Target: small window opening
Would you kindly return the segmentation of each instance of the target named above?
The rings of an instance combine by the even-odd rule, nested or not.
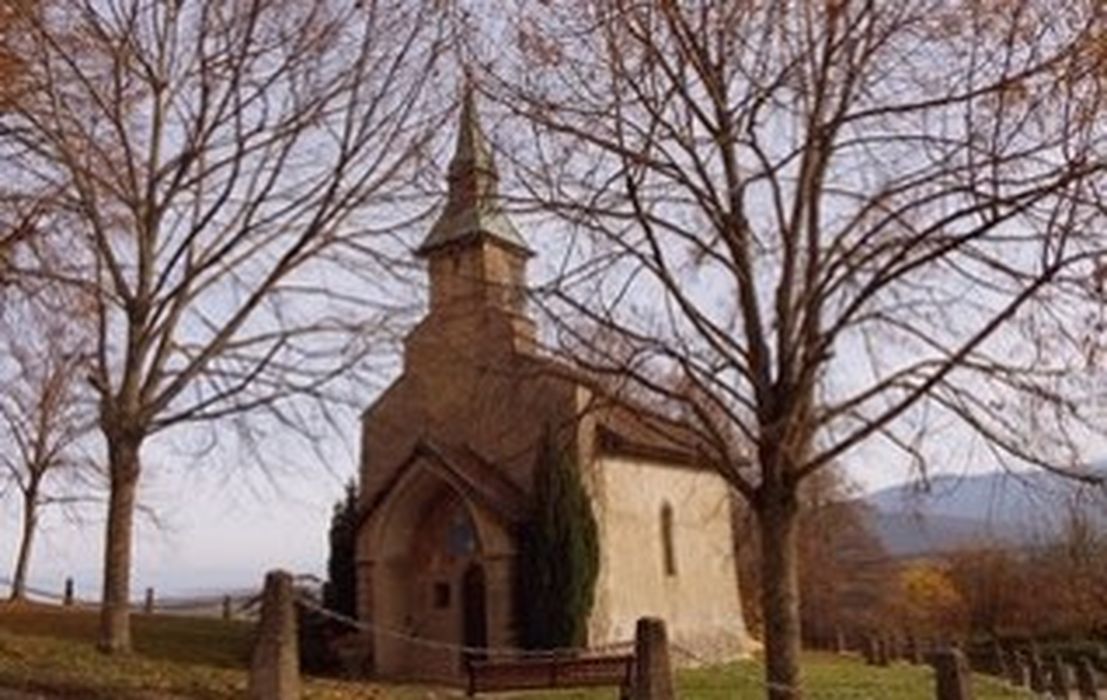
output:
[[[445,609],[450,607],[451,589],[449,582],[434,582],[433,597],[434,608],[439,609]]]
[[[673,508],[666,502],[662,507],[660,516],[661,522],[661,529],[664,571],[667,576],[676,576],[677,572],[674,543],[673,524]]]

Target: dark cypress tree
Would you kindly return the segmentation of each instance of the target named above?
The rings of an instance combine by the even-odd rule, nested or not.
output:
[[[324,604],[328,609],[352,617],[356,617],[356,573],[355,556],[358,513],[358,503],[356,483],[352,480],[347,483],[344,498],[335,504],[329,532],[330,552],[328,562],[328,580],[324,587]]]
[[[538,649],[578,646],[586,643],[586,624],[594,602],[594,590],[599,567],[599,555],[597,526],[578,466],[559,448],[548,430],[539,448],[534,476],[535,509],[533,518],[521,531],[518,588],[521,641],[525,648]]]

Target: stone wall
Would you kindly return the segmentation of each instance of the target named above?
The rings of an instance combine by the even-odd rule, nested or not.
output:
[[[727,486],[719,476],[711,472],[664,465],[634,458],[606,455],[594,461],[590,480],[601,543],[601,569],[597,586],[597,600],[589,626],[590,644],[596,646],[634,639],[636,621],[643,616],[665,619],[672,642],[706,660],[728,660],[748,654],[752,648],[741,612],[733,547]],[[667,503],[672,514],[673,573],[666,570],[661,514]]]

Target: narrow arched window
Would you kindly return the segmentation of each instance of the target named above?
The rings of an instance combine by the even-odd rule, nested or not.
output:
[[[664,571],[667,576],[674,576],[677,574],[673,527],[673,510],[670,504],[664,503],[662,507],[660,516]]]

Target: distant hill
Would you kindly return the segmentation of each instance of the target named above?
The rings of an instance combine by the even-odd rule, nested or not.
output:
[[[882,489],[858,499],[869,508],[871,525],[890,555],[903,556],[946,550],[974,543],[997,543],[1022,546],[1047,539],[1062,529],[1073,503],[1079,503],[1094,522],[1107,529],[1107,489],[1086,486],[1042,472],[1016,474],[996,472],[969,476],[937,475],[926,484],[912,483]]]

